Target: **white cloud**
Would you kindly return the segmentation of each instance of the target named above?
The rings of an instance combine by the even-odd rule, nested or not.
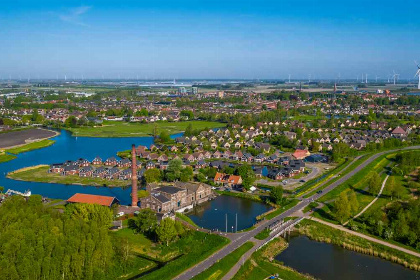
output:
[[[60,14],[58,15],[60,19],[62,21],[77,25],[84,26],[88,27],[89,25],[83,22],[81,18],[82,16],[83,15],[87,13],[92,7],[90,6],[82,6],[75,8],[71,9],[65,14]]]

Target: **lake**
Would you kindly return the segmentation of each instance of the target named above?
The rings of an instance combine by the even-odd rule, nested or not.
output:
[[[269,205],[247,199],[240,198],[222,195],[215,198],[215,199],[202,204],[194,208],[192,212],[188,215],[194,223],[201,227],[213,230],[226,231],[226,214],[227,216],[227,224],[228,232],[232,232],[232,226],[234,231],[236,227],[236,213],[237,215],[237,231],[251,227],[256,221],[257,216],[271,209]]]
[[[84,193],[111,196],[115,196],[120,200],[121,204],[129,204],[131,201],[130,196],[131,188],[122,189],[120,188],[113,188],[71,185],[30,182],[17,181],[9,179],[5,177],[7,173],[24,167],[42,164],[60,163],[69,160],[76,160],[80,158],[84,158],[91,161],[97,156],[101,157],[104,161],[107,157],[115,156],[118,151],[131,149],[131,144],[149,146],[153,143],[153,137],[142,137],[108,138],[74,137],[67,130],[61,130],[61,135],[50,139],[57,141],[56,143],[48,147],[20,154],[14,160],[0,164],[0,186],[4,186],[6,191],[8,188],[19,191],[23,191],[30,189],[33,194],[40,194],[46,197],[62,199],[67,199],[76,193]],[[183,134],[176,134],[171,137],[177,137]],[[128,180],[126,184],[131,184]]]
[[[307,273],[317,278],[324,280],[352,280],[356,279],[361,280],[375,280],[373,279],[390,280],[401,279],[408,280],[420,279],[420,273],[406,268],[401,265],[375,257],[347,250],[339,246],[331,244],[314,241],[303,235],[290,237],[288,248],[280,254],[276,256],[276,260],[281,261],[287,266],[291,267],[302,273]]]

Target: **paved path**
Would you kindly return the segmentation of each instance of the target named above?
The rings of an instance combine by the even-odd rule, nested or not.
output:
[[[216,262],[232,252],[246,242],[250,240],[258,233],[265,229],[266,225],[271,223],[278,222],[291,215],[295,212],[306,207],[309,203],[318,199],[343,183],[360,171],[373,161],[384,154],[395,152],[401,150],[416,149],[420,149],[420,146],[413,146],[400,149],[390,150],[374,154],[354,169],[342,177],[325,188],[322,193],[317,193],[307,199],[303,199],[295,206],[289,209],[268,221],[264,221],[258,225],[257,225],[255,229],[245,232],[243,232],[229,235],[232,241],[227,245],[203,261],[174,278],[175,279],[184,280],[188,280],[192,278],[213,265]],[[402,248],[407,251],[412,252],[406,249]],[[374,238],[370,238],[375,240]],[[394,245],[395,247],[399,247]]]
[[[387,175],[382,184],[382,186],[378,194],[364,209],[352,218],[353,219],[355,219],[364,213],[370,206],[374,204],[381,195],[386,184],[387,178],[388,180],[389,175]],[[345,226],[350,220],[342,224]]]
[[[379,239],[374,238],[370,236],[357,232],[351,230],[344,227],[340,225],[333,224],[317,218],[313,217],[309,218],[312,220],[334,228],[345,232],[365,239],[397,250],[411,255],[420,258],[420,253],[392,244]]]

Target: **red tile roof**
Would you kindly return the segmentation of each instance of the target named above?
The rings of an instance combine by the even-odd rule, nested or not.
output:
[[[392,134],[406,134],[406,132],[402,128],[398,126],[398,127],[395,128],[392,132]]]
[[[67,200],[67,202],[74,203],[82,203],[97,204],[110,207],[116,198],[114,197],[95,195],[77,193],[71,197]]]

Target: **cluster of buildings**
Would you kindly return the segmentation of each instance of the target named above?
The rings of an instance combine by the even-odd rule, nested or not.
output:
[[[51,164],[48,171],[50,173],[56,173],[60,174],[64,176],[71,175],[77,175],[81,177],[86,177],[101,178],[109,180],[128,180],[132,178],[132,173],[130,169],[133,165],[129,159],[122,159],[118,160],[114,157],[111,157],[104,161],[103,162],[101,158],[97,157],[91,162],[85,159],[81,159],[74,161],[68,161],[61,163]],[[138,172],[138,176],[142,176],[144,169],[141,169],[136,172]],[[141,167],[141,163],[137,160],[137,167]]]

